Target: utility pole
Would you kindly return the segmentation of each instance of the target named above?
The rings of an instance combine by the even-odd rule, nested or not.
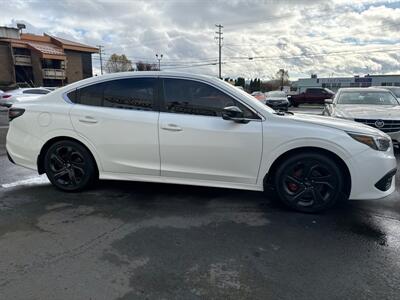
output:
[[[218,28],[218,31],[216,31],[217,37],[214,38],[217,40],[218,40],[219,54],[219,78],[222,79],[221,70],[221,57],[222,41],[223,39],[222,34],[223,36],[222,30],[223,26],[220,24],[216,24],[218,25],[214,25]]]
[[[96,46],[99,48],[100,64],[101,71],[101,75],[103,75],[103,67],[102,54],[102,50],[103,46],[101,45]]]
[[[158,61],[158,70],[161,71],[161,61],[163,57],[163,54],[156,54],[156,57]]]

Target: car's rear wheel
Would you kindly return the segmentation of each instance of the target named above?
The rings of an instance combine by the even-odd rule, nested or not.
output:
[[[344,185],[343,176],[335,161],[329,157],[322,154],[314,153],[301,153],[293,156],[284,161],[278,168],[275,177],[275,187],[277,194],[282,202],[287,206],[298,211],[314,213],[325,210],[335,205],[341,197],[344,197],[343,190]]]
[[[96,177],[96,168],[94,160],[88,150],[83,146],[73,141],[59,141],[50,146],[45,155],[44,164],[46,174],[52,184],[63,191],[73,192],[82,190],[92,184]]]

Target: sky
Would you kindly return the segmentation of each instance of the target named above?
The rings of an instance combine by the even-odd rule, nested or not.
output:
[[[0,0],[0,25],[13,26],[20,22],[25,23],[29,32],[38,34],[47,33],[95,46],[104,45],[104,61],[113,53],[124,54],[134,63],[140,61],[156,64],[156,54],[163,54],[161,69],[201,73],[218,76],[218,46],[216,38],[216,24],[223,24],[222,59],[222,77],[237,77],[270,79],[282,68],[288,70],[291,80],[316,74],[320,77],[347,76],[373,74],[400,74],[400,1],[348,0],[198,0],[133,0],[129,1],[63,0]],[[94,73],[98,74],[100,69],[99,55],[93,54]]]

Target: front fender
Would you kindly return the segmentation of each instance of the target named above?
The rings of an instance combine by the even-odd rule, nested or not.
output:
[[[261,165],[259,175],[257,181],[257,185],[263,185],[265,176],[267,175],[273,163],[282,155],[289,151],[304,148],[317,148],[331,152],[335,154],[345,162],[352,156],[348,150],[340,145],[340,141],[336,141],[334,142],[327,139],[311,138],[298,138],[286,142],[281,144],[272,150],[268,153],[264,153],[261,161]]]

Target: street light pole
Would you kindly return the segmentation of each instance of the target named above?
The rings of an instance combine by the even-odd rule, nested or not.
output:
[[[156,54],[156,57],[158,61],[158,70],[161,71],[161,61],[163,57],[163,54]]]

